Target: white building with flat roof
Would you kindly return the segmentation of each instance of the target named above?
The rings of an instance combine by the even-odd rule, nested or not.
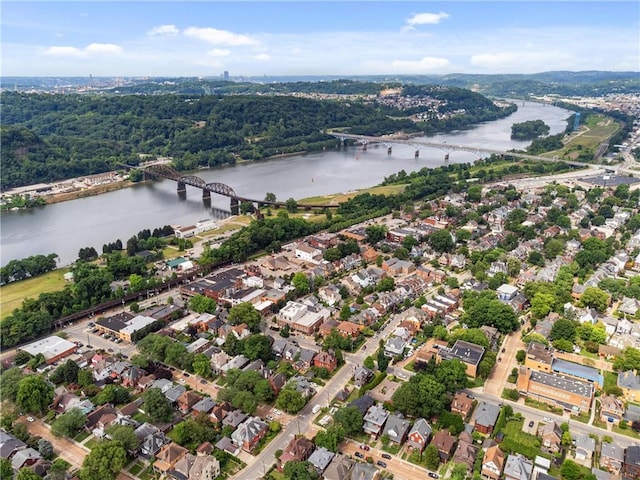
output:
[[[77,348],[76,344],[57,336],[51,336],[31,343],[21,347],[18,349],[28,353],[34,356],[41,354],[43,355],[47,364],[52,364],[65,357],[70,355],[75,352]]]

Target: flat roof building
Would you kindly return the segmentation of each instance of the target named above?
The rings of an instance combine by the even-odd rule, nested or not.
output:
[[[595,387],[592,383],[581,381],[561,374],[534,371],[525,367],[521,367],[518,378],[517,387],[520,394],[528,396],[536,400],[556,406],[575,413],[589,412],[595,391]]]
[[[463,362],[466,366],[466,372],[468,376],[475,378],[477,374],[477,369],[485,351],[484,347],[468,342],[461,340],[457,340],[451,348],[439,348],[437,351],[437,359],[438,363],[444,360],[450,360],[457,359]]]
[[[61,359],[74,353],[77,348],[76,344],[57,336],[50,336],[18,348],[34,356],[41,354],[45,357],[45,362],[49,365],[54,363]]]

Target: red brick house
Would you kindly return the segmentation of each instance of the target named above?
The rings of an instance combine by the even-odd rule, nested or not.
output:
[[[313,366],[320,368],[325,368],[330,374],[337,368],[338,362],[337,358],[333,351],[328,351],[326,352],[321,352],[316,355],[313,360]]]

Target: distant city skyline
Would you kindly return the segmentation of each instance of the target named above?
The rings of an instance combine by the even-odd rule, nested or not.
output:
[[[4,0],[0,11],[1,47],[1,75],[9,76],[221,76],[227,70],[230,77],[268,75],[388,75],[467,73],[490,74],[539,72],[557,70],[583,71],[588,70],[640,71],[640,1],[487,1],[479,0],[438,2],[398,1],[260,1],[256,2],[182,1],[41,2]]]

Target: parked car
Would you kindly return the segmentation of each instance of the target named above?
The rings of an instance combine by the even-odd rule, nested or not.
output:
[[[428,475],[428,476],[432,478],[437,479],[439,478],[439,475],[433,472],[429,472]]]
[[[369,452],[370,448],[368,445],[364,444],[363,444],[359,447],[362,449]]]
[[[385,453],[384,452],[381,456],[386,459],[390,459],[393,457],[389,454]]]
[[[27,421],[31,423],[32,422],[34,422],[34,417],[30,416],[29,415],[26,419]]]
[[[533,420],[529,422],[528,427],[531,428],[534,426],[534,422]]]
[[[381,467],[386,468],[387,466],[386,462],[379,460],[376,463],[377,465]]]
[[[356,450],[355,455],[356,457],[360,458],[364,458],[364,456],[361,452],[357,451]]]

